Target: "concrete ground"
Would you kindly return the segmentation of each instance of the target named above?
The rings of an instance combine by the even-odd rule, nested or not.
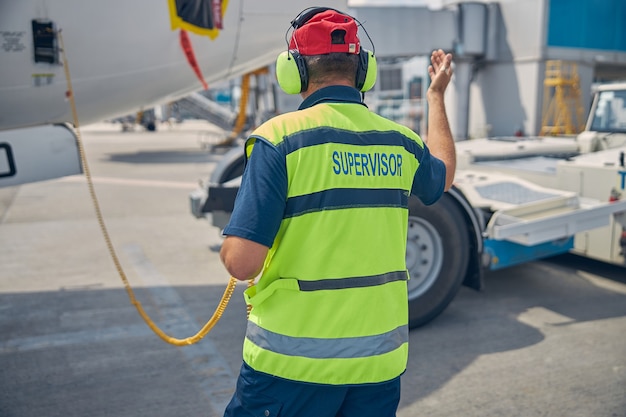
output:
[[[150,330],[132,305],[100,231],[84,176],[77,176],[16,187],[0,188],[0,417],[195,416],[220,416],[232,393],[239,367],[245,324],[244,285],[239,285],[222,319],[210,333],[196,345],[178,347],[165,343]],[[410,333],[410,356],[398,416],[465,417],[509,416],[626,417],[626,270],[571,256],[565,256],[487,274],[485,291],[477,292],[463,288],[447,310],[433,322]],[[171,127],[161,126],[158,132],[122,132],[119,125],[99,124],[83,128],[83,137],[97,195],[115,253],[138,300],[158,326],[176,338],[194,335],[213,313],[229,279],[216,252],[221,240],[217,228],[190,215],[188,196],[200,180],[207,180],[220,155],[201,146],[221,136],[212,126],[197,122]]]

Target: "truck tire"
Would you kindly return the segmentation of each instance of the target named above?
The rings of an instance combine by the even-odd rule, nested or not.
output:
[[[406,260],[410,278],[408,282],[409,328],[413,329],[428,323],[440,314],[446,308],[456,295],[463,281],[468,266],[470,246],[469,238],[462,211],[447,192],[437,203],[429,206],[424,205],[416,197],[411,196],[409,202],[409,222],[408,226]]]
[[[245,155],[243,146],[237,146],[228,151],[220,160],[213,172],[210,178],[210,182],[217,185],[225,183],[242,175],[245,167]]]

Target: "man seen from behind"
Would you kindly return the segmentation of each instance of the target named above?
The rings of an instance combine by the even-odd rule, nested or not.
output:
[[[373,86],[376,76],[376,59],[373,53],[363,48],[357,35],[359,24],[352,16],[330,8],[314,8],[303,11],[293,22],[289,49],[277,59],[277,80],[286,93],[301,94],[303,101],[298,110],[275,117],[254,130],[245,144],[247,163],[220,255],[231,276],[244,281],[261,275],[256,285],[246,290],[245,297],[251,308],[243,348],[243,362],[234,394],[224,416],[352,417],[395,417],[400,397],[400,377],[406,369],[408,350],[407,268],[405,262],[409,194],[414,195],[425,204],[434,204],[452,185],[456,165],[455,148],[445,111],[444,94],[452,75],[452,56],[441,50],[433,51],[428,71],[431,81],[428,91],[428,147],[416,133],[367,109],[361,95]]]

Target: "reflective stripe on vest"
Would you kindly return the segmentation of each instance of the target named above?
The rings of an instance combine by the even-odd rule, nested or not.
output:
[[[396,281],[406,281],[408,276],[406,271],[397,271],[395,272],[370,276],[344,278],[338,279],[324,279],[313,281],[304,281],[291,278],[283,278],[276,280],[271,283],[261,292],[257,294],[257,286],[251,287],[244,291],[244,296],[246,303],[254,307],[259,305],[277,290],[306,291],[331,290],[368,287],[380,285]]]
[[[408,342],[408,326],[404,325],[394,329],[384,334],[347,338],[335,338],[329,339],[298,337],[291,337],[265,330],[249,320],[247,327],[246,338],[259,347],[280,354],[292,356],[300,356],[317,359],[359,358],[385,354],[400,348],[403,344]]]
[[[371,276],[346,278],[340,279],[326,279],[314,281],[298,281],[298,286],[301,291],[332,290],[336,289],[357,288],[361,287],[381,285],[389,282],[407,280],[407,271],[397,271],[389,273]]]
[[[350,190],[340,189],[333,189],[290,198],[287,201],[284,218],[287,218],[321,210],[362,207],[399,207],[406,208],[408,205],[408,194],[406,191],[397,189],[380,189],[376,190],[368,189],[354,189]]]

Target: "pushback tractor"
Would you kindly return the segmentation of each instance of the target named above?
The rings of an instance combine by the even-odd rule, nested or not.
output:
[[[458,169],[453,187],[434,205],[425,206],[415,197],[410,197],[406,259],[410,279],[408,283],[409,321],[411,329],[426,324],[443,312],[463,285],[481,290],[485,272],[570,252],[626,267],[626,169],[625,165],[626,141],[626,84],[613,84],[597,88],[585,131],[576,136],[556,137],[500,137],[469,140],[457,143]],[[213,172],[207,186],[193,192],[190,196],[191,211],[195,217],[211,219],[212,224],[221,230],[227,225],[244,167],[243,147],[236,147],[226,153]]]

